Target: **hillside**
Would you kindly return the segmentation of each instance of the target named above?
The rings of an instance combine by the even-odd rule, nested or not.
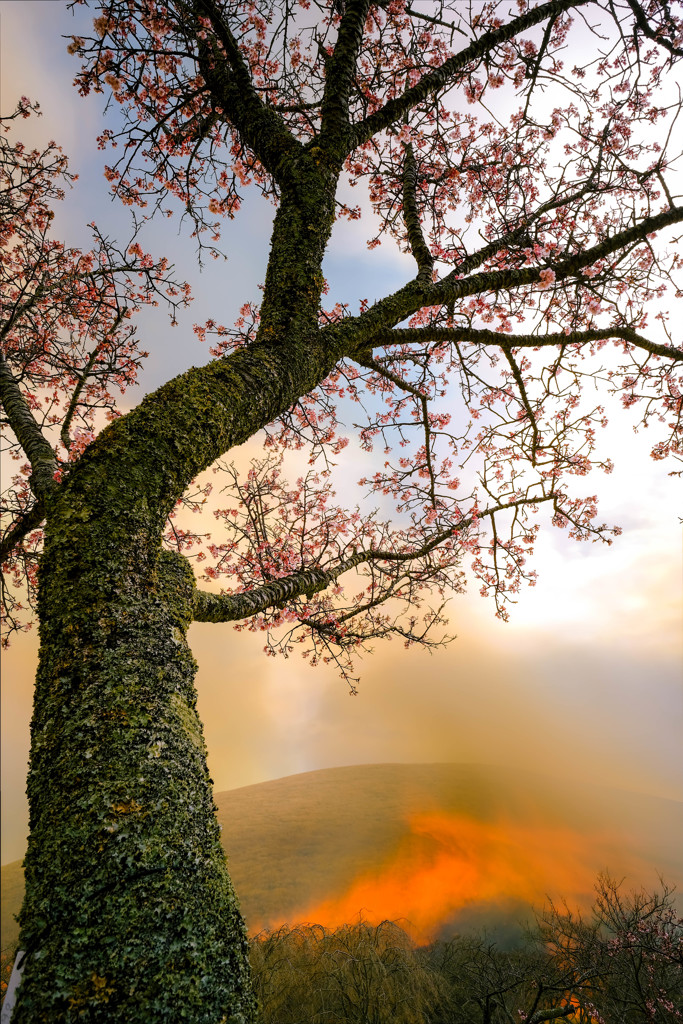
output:
[[[517,915],[522,907],[549,894],[582,904],[589,902],[595,875],[606,868],[632,885],[656,886],[658,870],[670,882],[683,886],[683,803],[601,787],[573,786],[539,775],[490,766],[447,764],[406,765],[386,764],[318,770],[215,795],[231,872],[250,930],[302,919],[334,924],[362,913],[369,918],[407,917],[421,934]],[[20,861],[2,867],[2,946],[16,938],[15,914],[24,888]]]

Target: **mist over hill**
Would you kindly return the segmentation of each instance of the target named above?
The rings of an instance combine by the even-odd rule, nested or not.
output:
[[[404,919],[420,937],[485,926],[504,930],[547,895],[587,907],[597,873],[607,870],[631,887],[656,888],[659,875],[683,889],[683,803],[642,794],[594,786],[576,785],[544,775],[491,766],[466,764],[377,764],[318,770],[215,794],[230,870],[250,932],[304,919],[332,926],[362,916],[369,920]],[[23,874],[20,861],[2,867],[2,947],[16,940],[18,929],[12,915],[18,912],[23,892]]]

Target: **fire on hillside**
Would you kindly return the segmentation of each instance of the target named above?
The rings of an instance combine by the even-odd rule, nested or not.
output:
[[[588,834],[565,826],[478,820],[469,816],[434,812],[411,815],[403,838],[391,855],[361,871],[343,893],[301,909],[297,919],[333,928],[361,917],[370,923],[398,919],[416,940],[429,940],[461,912],[477,905],[542,904],[547,898],[564,899],[571,908],[586,909],[593,903],[596,875],[606,869],[638,880],[649,874],[649,866],[634,855],[625,855],[620,836],[609,830]],[[276,929],[284,921],[272,920],[260,924]]]

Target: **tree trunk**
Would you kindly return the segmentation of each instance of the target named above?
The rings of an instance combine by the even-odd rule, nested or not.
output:
[[[26,893],[21,915],[21,948],[28,952],[12,1024],[122,1021],[139,1024],[248,1022],[255,1012],[250,988],[246,937],[221,847],[193,681],[196,666],[185,639],[193,609],[193,573],[185,559],[162,552],[161,539],[168,514],[193,478],[227,451],[251,437],[324,379],[345,351],[344,325],[315,332],[292,298],[296,317],[259,343],[173,379],[101,433],[49,499],[39,579],[40,659],[36,685],[28,791],[31,833],[25,867]],[[323,280],[318,274],[306,299],[314,306]]]
[[[193,574],[184,558],[161,551],[159,517],[139,502],[135,509],[111,507],[108,516],[98,518],[71,496],[52,515],[41,566],[40,611],[41,652],[37,679],[28,788],[31,812],[31,833],[26,863],[26,896],[21,915],[21,947],[28,952],[12,1024],[64,1021],[215,1024],[252,1021],[255,1009],[249,981],[247,940],[220,841],[193,681],[196,666],[185,637],[191,618]]]

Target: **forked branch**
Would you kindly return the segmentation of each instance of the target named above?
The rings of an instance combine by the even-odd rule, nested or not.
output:
[[[212,0],[194,0],[193,6],[197,16],[208,18],[216,38],[211,50],[207,44],[199,63],[203,76],[217,104],[275,181],[281,181],[283,172],[291,158],[303,152],[301,144],[292,134],[274,108],[265,104],[255,88],[252,76],[235,39],[217,4]]]
[[[656,42],[664,48],[673,56],[683,57],[683,47],[675,45],[674,39],[680,30],[671,16],[665,3],[661,5],[664,12],[666,26],[672,39],[668,39],[663,30],[658,31],[654,28],[651,18],[646,14],[638,0],[626,0],[634,13],[635,20],[639,28],[645,36]]]

